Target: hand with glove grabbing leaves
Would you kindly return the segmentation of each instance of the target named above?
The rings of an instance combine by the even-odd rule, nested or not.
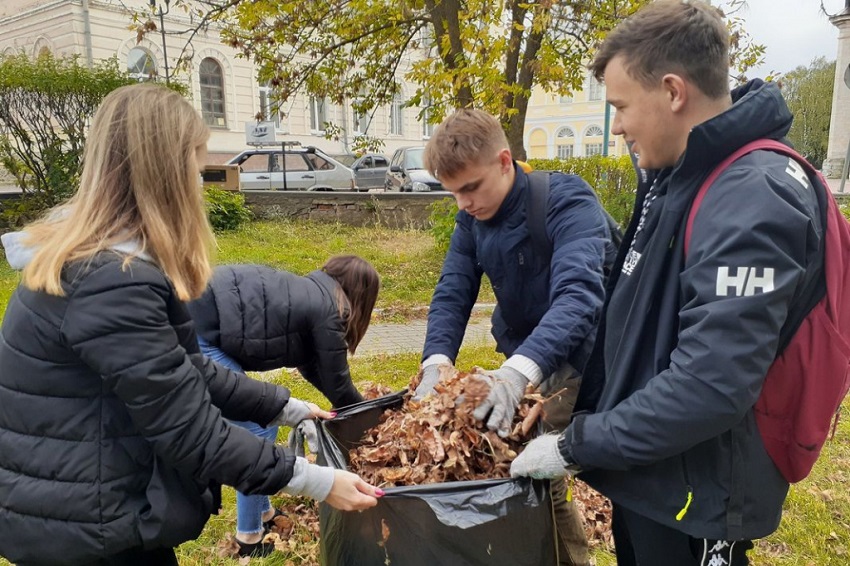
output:
[[[452,366],[452,362],[447,356],[441,355],[434,355],[422,362],[422,374],[421,379],[414,393],[413,400],[420,401],[429,394],[433,392],[436,385],[440,382],[441,368],[445,371],[445,365]]]
[[[473,417],[482,421],[486,420],[486,425],[488,429],[496,431],[500,437],[505,438],[510,434],[513,418],[522,399],[529,381],[523,374],[514,368],[503,365],[500,369],[488,373],[492,376],[492,384],[490,392],[487,397],[473,412]]]

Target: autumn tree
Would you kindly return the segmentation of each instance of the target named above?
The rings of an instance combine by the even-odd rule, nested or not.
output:
[[[782,91],[789,108],[795,116],[788,137],[798,151],[818,168],[826,158],[832,107],[832,97],[835,75],[835,62],[820,57],[813,60],[809,66],[800,66],[784,75],[782,82]]]
[[[176,4],[192,13],[198,26],[219,25],[222,40],[259,66],[258,80],[271,83],[279,107],[299,91],[340,104],[349,104],[362,115],[391,102],[404,78],[418,87],[405,103],[413,107],[428,107],[428,119],[435,123],[454,108],[476,106],[500,117],[515,157],[524,158],[523,133],[531,89],[536,86],[564,96],[582,89],[587,61],[598,42],[623,19],[645,5],[649,0],[318,0],[305,3],[299,0],[174,0]],[[748,42],[740,20],[730,18],[736,59],[745,68],[757,62],[761,53]],[[157,29],[154,22],[136,17],[141,34]],[[733,14],[745,0],[724,0]]]

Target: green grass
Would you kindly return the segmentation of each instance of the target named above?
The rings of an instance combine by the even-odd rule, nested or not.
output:
[[[339,224],[292,221],[265,221],[251,223],[238,230],[218,236],[218,249],[215,259],[216,264],[239,263],[257,263],[303,275],[320,267],[329,257],[339,254],[356,254],[372,263],[381,276],[382,286],[376,306],[381,312],[380,320],[396,322],[424,316],[423,308],[428,305],[441,270],[443,254],[436,248],[433,237],[425,230],[395,230],[382,227],[355,227]],[[0,318],[18,281],[18,275],[6,264],[5,254],[0,262]],[[492,290],[485,278],[478,302],[495,302]]]
[[[439,274],[441,259],[428,232],[296,222],[258,222],[219,238],[218,263],[259,263],[303,274],[317,268],[330,256],[339,253],[355,253],[372,262],[382,275],[383,285],[377,306],[393,312],[394,321],[403,319],[428,302]],[[850,422],[843,420],[839,425],[835,440],[828,443],[811,476],[791,488],[780,530],[758,543],[751,562],[755,566],[842,566],[850,562],[850,494],[846,488],[850,474]],[[178,550],[181,566],[236,565],[238,561],[217,557],[217,543],[235,529],[235,499],[233,490],[225,487],[223,513],[211,518],[199,539],[185,543]],[[352,374],[356,382],[367,380],[387,385],[394,389],[402,389],[418,368],[419,352],[406,354],[369,356],[355,356],[351,362]],[[327,408],[327,402],[303,380],[284,370],[255,376],[289,386],[295,396],[314,401]],[[457,365],[464,370],[475,364],[492,368],[504,359],[485,345],[461,349]],[[298,566],[304,563],[302,557],[311,554],[315,540],[301,540],[292,553],[277,553],[265,560],[252,560],[252,564],[275,566]],[[0,314],[18,282],[18,275],[0,260]],[[607,551],[595,551],[598,566],[613,566],[616,560]],[[493,302],[492,291],[485,284],[479,301]],[[850,408],[850,401],[844,401],[845,414]],[[8,566],[8,562],[0,558],[0,566]]]

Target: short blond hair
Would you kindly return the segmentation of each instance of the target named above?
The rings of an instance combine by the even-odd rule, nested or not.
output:
[[[435,178],[450,178],[470,166],[485,164],[495,160],[500,150],[509,148],[507,138],[499,121],[487,112],[476,109],[462,109],[455,112],[439,125],[425,147],[424,154],[424,165]]]
[[[205,145],[210,134],[199,114],[180,94],[161,86],[150,84],[139,84],[118,88],[105,97],[93,119],[85,147],[79,189],[66,204],[50,212],[41,220],[25,227],[26,244],[38,250],[23,272],[23,284],[31,289],[62,297],[61,272],[66,263],[89,258],[122,242],[135,241],[139,251],[152,257],[172,283],[179,298],[185,301],[201,296],[211,275],[210,252],[214,239],[206,214],[196,154]],[[132,254],[125,259],[125,267],[132,258]]]

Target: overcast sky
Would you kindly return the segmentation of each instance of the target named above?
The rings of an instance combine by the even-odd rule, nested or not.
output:
[[[767,49],[764,64],[755,70],[748,73],[749,77],[761,77],[772,72],[787,72],[801,65],[807,65],[816,57],[823,56],[830,60],[836,60],[838,30],[820,10],[820,0],[748,0],[748,9],[740,13],[746,22],[745,28],[757,42],[765,45]],[[832,14],[842,11],[845,5],[845,0],[824,0],[823,4],[827,11]]]

